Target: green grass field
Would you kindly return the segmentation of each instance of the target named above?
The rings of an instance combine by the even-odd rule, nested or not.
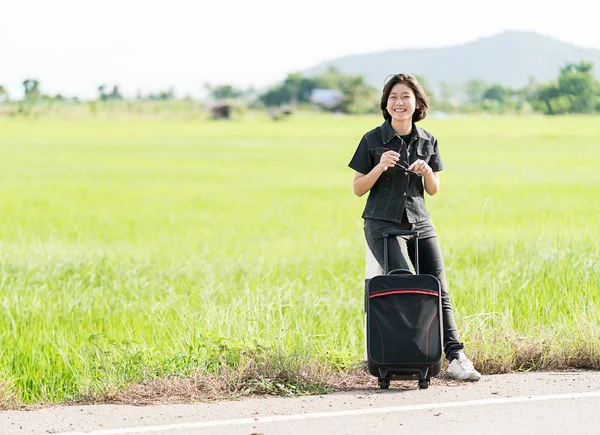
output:
[[[347,165],[363,133],[382,122],[380,117],[341,117],[298,114],[280,123],[260,118],[229,122],[158,120],[0,120],[0,404],[59,402],[106,396],[141,381],[173,375],[243,373],[246,391],[288,392],[311,390],[324,373],[342,373],[360,363],[363,353],[363,315],[364,242],[360,215],[366,198],[352,195],[352,172]],[[426,200],[440,236],[454,306],[467,353],[484,373],[534,369],[581,367],[600,369],[600,170],[600,123],[598,117],[526,118],[472,118],[423,121],[420,125],[436,134],[445,166],[440,193]]]

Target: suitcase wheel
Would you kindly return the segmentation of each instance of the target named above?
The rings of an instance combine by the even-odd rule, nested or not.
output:
[[[380,389],[388,389],[390,385],[390,379],[387,377],[383,378],[379,378],[378,381],[378,382]]]
[[[427,389],[429,386],[430,382],[430,378],[426,378],[424,379],[420,379],[419,382],[419,389]]]

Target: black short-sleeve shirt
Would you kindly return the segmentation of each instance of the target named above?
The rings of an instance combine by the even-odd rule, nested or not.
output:
[[[378,219],[401,223],[404,214],[410,223],[426,221],[430,217],[425,205],[423,178],[409,173],[394,165],[383,172],[371,189],[362,216],[364,218]],[[399,152],[402,142],[402,138],[396,134],[388,121],[384,121],[381,125],[364,134],[348,166],[361,174],[367,174],[378,164],[382,153],[388,150]],[[423,129],[418,127],[413,123],[412,135],[408,147],[409,165],[418,159],[426,161],[435,173],[443,170],[443,163],[440,155],[436,138],[430,133]]]

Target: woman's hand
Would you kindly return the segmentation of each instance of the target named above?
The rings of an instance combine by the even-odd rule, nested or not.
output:
[[[411,171],[415,172],[419,174],[428,175],[432,173],[433,172],[430,166],[424,161],[420,159],[419,159],[409,166],[408,170]]]
[[[382,154],[380,160],[379,165],[383,168],[384,172],[388,167],[393,166],[394,166],[399,159],[399,153],[390,150]]]

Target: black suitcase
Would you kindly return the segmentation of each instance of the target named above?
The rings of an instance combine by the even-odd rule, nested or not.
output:
[[[429,387],[431,377],[438,375],[442,369],[443,346],[442,341],[443,333],[440,284],[436,277],[426,274],[419,274],[418,255],[418,231],[397,231],[384,234],[384,274],[375,276],[365,281],[365,305],[367,360],[370,374],[378,378],[379,387],[383,389],[389,388],[390,380],[418,380],[419,388],[424,389]],[[415,240],[415,274],[410,270],[397,270],[388,271],[388,249],[389,237],[395,238],[397,236],[409,236]]]

